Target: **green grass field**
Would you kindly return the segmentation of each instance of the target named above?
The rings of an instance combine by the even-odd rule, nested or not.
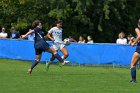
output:
[[[29,66],[30,68],[31,62],[19,61],[12,60],[0,59],[0,93],[139,93],[140,91],[140,71],[137,71],[138,84],[133,84],[129,83],[130,79],[130,74],[129,69],[123,68],[119,68],[91,67],[67,66],[63,66],[61,69],[59,66],[55,65],[51,65],[49,70],[47,73],[45,69],[45,64],[40,64],[36,67],[31,75],[27,74],[27,70]]]

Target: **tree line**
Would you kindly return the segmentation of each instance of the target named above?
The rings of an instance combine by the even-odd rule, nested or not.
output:
[[[47,31],[54,25],[55,20],[63,20],[63,37],[65,38],[69,36],[73,36],[76,40],[81,35],[86,36],[91,35],[96,43],[114,43],[118,37],[119,32],[124,32],[126,35],[131,34],[135,35],[134,29],[137,25],[138,19],[139,19],[140,7],[140,0],[0,0],[0,27],[5,27],[9,29],[13,26],[15,26],[21,34],[23,34],[27,32],[30,27],[31,29],[32,22],[36,19],[38,19],[42,21],[44,30]]]

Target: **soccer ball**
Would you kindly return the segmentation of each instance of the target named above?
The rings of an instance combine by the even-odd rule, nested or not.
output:
[[[132,36],[130,40],[133,42],[135,41],[135,38],[133,37]]]
[[[71,42],[69,38],[65,38],[64,40],[64,44],[67,46],[71,44]]]

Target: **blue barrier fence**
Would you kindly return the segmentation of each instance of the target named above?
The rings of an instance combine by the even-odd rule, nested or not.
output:
[[[69,52],[69,57],[66,59],[69,60],[71,63],[76,64],[74,63],[79,64],[112,64],[125,65],[129,65],[133,54],[135,50],[136,47],[132,47],[128,45],[124,45],[110,44],[96,44],[98,43],[92,44],[86,44],[72,43],[71,45],[67,46],[67,48]],[[35,58],[34,43],[33,41],[23,40],[16,40],[4,39],[0,39],[0,58],[16,59],[21,60],[34,60]],[[47,60],[51,57],[51,54],[46,52],[47,53],[43,53],[42,57],[41,62],[43,62]],[[60,55],[63,55],[60,53],[59,51]],[[50,42],[49,42],[50,44],[52,43]]]

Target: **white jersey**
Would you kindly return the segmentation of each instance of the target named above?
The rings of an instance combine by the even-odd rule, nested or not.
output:
[[[120,38],[118,39],[117,39],[116,43],[119,44],[127,44],[127,39],[125,38],[121,38],[123,39]]]
[[[1,32],[0,34],[0,38],[7,38],[8,34],[6,33]]]
[[[52,28],[47,32],[50,33],[51,33],[53,38],[55,41],[53,42],[58,43],[63,43],[62,38],[62,28],[52,27],[54,28]]]

